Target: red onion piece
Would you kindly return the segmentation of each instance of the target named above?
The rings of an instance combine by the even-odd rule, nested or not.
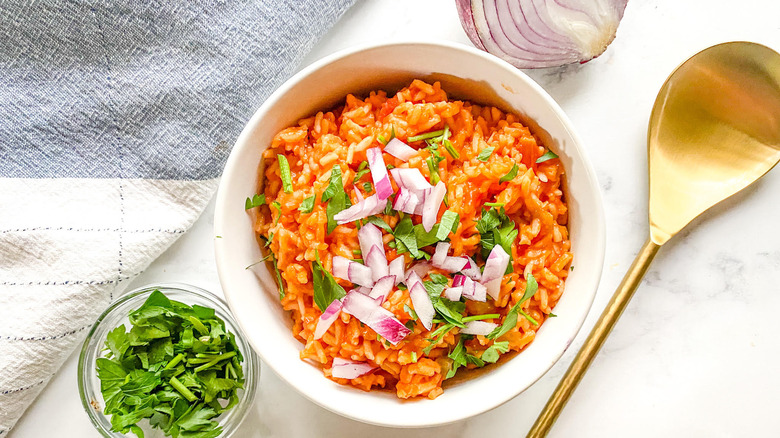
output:
[[[372,276],[372,272],[370,268],[352,260],[350,260],[340,256],[333,256],[333,273],[334,277],[344,279],[356,284],[369,287],[373,286],[374,282]]]
[[[572,63],[582,63],[601,55],[614,38],[628,0],[455,0],[462,26],[474,45],[503,59],[519,68],[535,68],[552,67]]]
[[[413,192],[418,193],[423,191],[432,187],[417,168],[395,168],[390,170],[390,172],[399,187],[403,187]]]
[[[399,256],[389,263],[389,274],[394,277],[394,285],[396,285],[404,280],[405,268],[405,261],[403,256]]]
[[[463,275],[455,275],[453,278],[453,287],[459,287],[464,285],[466,277]]]
[[[394,200],[393,209],[397,211],[402,211],[409,214],[416,214],[423,202],[425,192],[420,193],[420,196],[401,186]]]
[[[417,314],[419,320],[428,331],[432,328],[432,322],[435,312],[432,302],[424,286],[421,282],[415,282],[414,285],[409,288],[410,296],[414,310]]]
[[[370,223],[366,223],[358,232],[358,238],[365,265],[371,269],[373,282],[380,278],[389,275],[388,270],[388,264],[384,250],[384,244],[382,238],[382,232],[378,227]]]
[[[500,292],[500,286],[508,265],[510,257],[506,252],[501,245],[495,245],[487,258],[480,282],[486,286],[488,295],[497,300]]]
[[[461,328],[460,333],[462,334],[479,335],[486,336],[496,328],[499,324],[482,321],[471,321],[466,323],[464,328]]]
[[[384,152],[389,154],[404,161],[408,161],[408,159],[417,154],[418,151],[409,146],[405,143],[397,138],[394,138],[385,145]]]
[[[366,154],[376,193],[380,201],[381,200],[386,200],[393,192],[392,184],[391,184],[388,173],[387,168],[382,155],[382,151],[378,148],[371,148],[366,150]]]
[[[363,202],[364,200],[364,198],[362,194],[356,185],[353,185],[353,188],[355,192],[356,196],[356,197],[358,200],[358,202]]]
[[[444,242],[439,242],[436,246],[434,253],[429,261],[435,266],[439,268],[442,263],[443,264],[447,256],[450,247],[450,243]]]
[[[416,263],[409,268],[409,272],[413,272],[420,278],[425,277],[429,273],[432,268],[431,262],[426,261],[421,261]],[[407,283],[409,280],[407,272]],[[412,287],[408,284],[407,285],[408,287]]]
[[[389,269],[384,251],[377,246],[373,246],[364,260],[366,264],[370,269],[372,274],[372,281],[376,281],[384,277],[389,275]]]
[[[338,213],[333,216],[334,220],[336,220],[338,224],[345,224],[377,214],[383,211],[386,205],[386,201],[379,199],[376,193],[353,205],[353,206]]]
[[[475,262],[468,256],[464,256],[467,260],[466,264],[461,270],[462,273],[467,276],[474,280],[479,281],[482,275],[479,268]]]
[[[343,306],[342,302],[338,300],[333,300],[330,304],[320,316],[317,323],[314,334],[314,339],[319,339],[326,333],[329,328],[338,317],[338,315]]]
[[[369,294],[369,297],[376,299],[379,299],[379,304],[383,303],[395,285],[395,276],[389,275],[378,279]]]
[[[336,357],[333,361],[333,364],[331,370],[332,377],[336,378],[353,379],[361,376],[370,372],[376,368],[373,366],[364,362],[358,362]]]
[[[354,290],[356,290],[358,292],[365,295],[369,295],[372,289],[373,288],[371,288],[364,286],[360,286]]]
[[[386,340],[395,345],[408,335],[411,331],[395,318],[394,314],[381,306],[372,298],[355,291],[350,291],[345,297],[343,303],[343,309],[369,327]]]
[[[446,193],[446,187],[443,181],[439,181],[433,189],[430,195],[426,197],[423,208],[422,215],[422,221],[423,227],[428,233],[433,228],[438,218],[438,213]]]
[[[483,302],[486,301],[486,287],[480,283],[476,282],[470,278],[463,276],[463,289],[462,296],[467,299]]]
[[[459,287],[450,287],[445,289],[443,295],[448,299],[452,301],[459,301],[461,297],[463,291],[463,287],[461,286],[457,286]]]

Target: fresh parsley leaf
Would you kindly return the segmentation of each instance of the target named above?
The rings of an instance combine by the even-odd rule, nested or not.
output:
[[[431,337],[427,339],[429,343],[429,345],[423,349],[423,353],[427,356],[437,343],[439,343],[444,336],[451,330],[456,326],[449,323],[440,326],[430,334]]]
[[[371,183],[370,182],[366,182],[363,184],[363,188],[365,192],[371,192],[373,189],[373,187]]]
[[[448,355],[449,358],[452,359],[452,364],[448,372],[445,377],[445,379],[449,379],[455,375],[459,367],[467,365],[466,353],[464,344],[461,338],[458,343],[452,351]]]
[[[314,293],[314,301],[321,311],[324,311],[334,300],[343,298],[346,294],[344,288],[339,285],[328,271],[324,269],[320,262],[318,253],[315,252],[316,259],[312,264],[313,283]]]
[[[390,233],[394,232],[393,231],[391,227],[381,218],[377,216],[371,216],[367,218],[366,217],[365,222],[373,224],[386,231]]]
[[[481,150],[477,157],[477,159],[483,162],[487,162],[492,154],[494,150],[494,147],[488,147],[482,150]]]
[[[261,206],[266,204],[265,194],[256,194],[251,198],[247,198],[245,202],[245,209],[248,210],[255,207]]]
[[[483,210],[480,218],[477,222],[476,227],[481,236],[480,242],[482,249],[481,253],[483,257],[487,257],[495,245],[500,245],[510,256],[510,263],[508,264],[506,273],[511,273],[513,270],[513,258],[511,249],[518,234],[514,221],[505,214],[503,207],[497,209]]]
[[[281,204],[277,201],[275,201],[271,203],[271,207],[275,208],[277,210],[278,214],[274,221],[273,225],[276,226],[278,223],[281,217],[282,213],[281,208]]]
[[[365,175],[369,173],[370,173],[370,169],[366,168],[363,168],[365,169],[358,170],[355,175],[353,179],[353,184],[355,184]]]
[[[439,226],[437,230],[436,237],[439,241],[445,240],[448,236],[450,232],[454,233],[457,229],[460,219],[459,214],[451,210],[444,211],[444,213],[440,221]]]
[[[349,203],[343,184],[341,177],[341,170],[339,165],[334,165],[331,172],[329,185],[323,193],[321,200],[328,203],[326,208],[327,220],[327,232],[329,235],[338,224],[332,217],[347,208]]]
[[[525,312],[522,310],[521,305],[536,293],[538,289],[538,284],[532,274],[528,274],[526,278],[526,286],[523,297],[509,310],[501,326],[495,328],[492,332],[488,334],[487,338],[492,339],[496,339],[504,335],[516,326],[518,313],[520,313],[535,325],[539,324]]]
[[[409,251],[413,258],[418,258],[421,256],[418,247],[417,240],[411,218],[409,216],[405,216],[396,226],[393,232],[396,241],[401,243],[406,251]]]
[[[417,321],[418,320],[418,316],[416,313],[408,304],[404,304],[404,311],[408,314],[409,314],[413,321]]]
[[[510,171],[499,179],[499,182],[507,182],[513,180],[517,175],[519,168],[519,167],[515,162],[510,170]]]
[[[390,215],[393,213],[392,204],[392,200],[388,198],[386,206],[383,212],[385,216],[386,215]]]
[[[286,157],[282,154],[278,154],[277,158],[280,170],[281,177],[283,185],[283,189],[285,193],[292,193],[293,189],[292,184],[290,167]]]
[[[312,212],[315,204],[316,198],[315,194],[311,196],[306,198],[302,201],[302,202],[298,209],[300,211],[303,213],[307,214]]]
[[[505,353],[509,351],[509,341],[504,341],[502,342],[495,342],[489,347],[484,351],[481,357],[482,361],[489,363],[495,363],[499,358],[501,353]]]
[[[558,158],[558,157],[555,153],[550,150],[547,150],[547,152],[538,158],[536,161],[537,164],[540,163],[553,159]]]

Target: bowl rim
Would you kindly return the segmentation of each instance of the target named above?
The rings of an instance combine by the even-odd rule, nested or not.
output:
[[[563,355],[579,332],[592,307],[602,277],[606,246],[606,223],[602,195],[593,165],[585,153],[582,140],[574,129],[570,120],[558,103],[536,82],[525,73],[498,57],[464,44],[443,40],[424,41],[398,41],[362,44],[349,47],[325,56],[302,69],[279,86],[258,108],[246,123],[235,143],[224,169],[217,193],[213,228],[216,236],[220,236],[226,217],[219,213],[229,211],[231,204],[227,192],[225,175],[231,174],[240,163],[239,152],[252,146],[251,142],[252,132],[280,99],[303,80],[324,67],[359,53],[388,47],[403,46],[439,48],[463,52],[483,59],[515,75],[539,96],[553,112],[574,143],[573,147],[582,156],[581,165],[584,171],[583,177],[592,189],[593,202],[591,214],[595,216],[596,245],[592,254],[597,257],[586,307],[576,321],[574,333],[569,334],[567,344],[556,347],[554,353],[548,356],[552,359],[546,367],[540,367],[529,380],[528,385],[509,396],[496,399],[470,411],[468,416],[440,418],[423,422],[396,422],[392,423],[354,414],[346,410],[326,403],[327,397],[308,390],[300,383],[286,375],[280,363],[273,356],[265,354],[254,337],[248,337],[248,341],[264,362],[285,382],[309,400],[322,407],[341,416],[362,422],[381,426],[402,428],[439,426],[449,424],[484,413],[504,404],[526,390],[544,376]],[[227,284],[228,275],[219,244],[215,246],[215,258],[218,273],[226,301],[232,309],[241,305]],[[247,333],[244,322],[236,317],[239,326]]]
[[[260,360],[250,343],[246,338],[240,325],[234,316],[227,302],[217,295],[205,289],[191,284],[180,282],[166,282],[144,285],[125,293],[105,309],[91,326],[89,331],[81,345],[77,366],[78,390],[81,403],[95,429],[106,438],[126,437],[127,435],[106,428],[98,419],[100,417],[109,418],[102,410],[98,412],[90,403],[86,379],[87,373],[94,374],[94,369],[87,369],[87,355],[92,352],[90,345],[95,333],[107,317],[122,305],[145,294],[150,294],[157,289],[164,293],[168,290],[174,290],[179,293],[190,294],[198,296],[216,304],[227,317],[226,323],[231,325],[235,329],[234,334],[244,357],[244,386],[240,400],[234,409],[241,408],[237,416],[232,419],[228,428],[223,425],[223,432],[220,436],[230,437],[246,417],[254,404],[261,373]],[[96,346],[100,348],[104,345],[105,341],[98,340]],[[99,350],[94,357],[100,357]],[[97,392],[101,393],[98,386]],[[173,298],[178,301],[182,299]]]

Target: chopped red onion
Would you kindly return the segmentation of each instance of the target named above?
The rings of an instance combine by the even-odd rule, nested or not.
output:
[[[479,268],[475,262],[468,256],[464,256],[467,260],[466,265],[461,270],[462,273],[467,276],[474,280],[479,281],[481,277],[481,273]]]
[[[363,202],[364,200],[364,198],[362,194],[356,185],[353,185],[353,188],[355,192],[356,197],[358,200],[358,202]]]
[[[394,285],[396,285],[404,280],[405,268],[405,261],[403,256],[398,256],[389,263],[389,274],[394,277]]]
[[[480,282],[486,286],[488,295],[494,299],[498,299],[501,283],[507,268],[510,258],[501,245],[495,245],[487,258]]]
[[[464,285],[466,277],[463,275],[455,275],[453,278],[453,287],[459,287]]]
[[[380,278],[388,275],[388,265],[384,249],[384,244],[382,238],[382,232],[378,227],[371,223],[367,223],[358,231],[358,235],[361,251],[363,255],[365,265],[371,269],[373,282]]]
[[[532,68],[553,67],[576,62],[583,63],[602,54],[614,38],[628,0],[517,0],[513,1],[481,0],[455,0],[462,26],[474,45],[499,57],[519,68]]]
[[[473,281],[471,278],[463,276],[463,290],[462,295],[463,297],[474,301],[478,301],[482,302],[486,301],[486,287],[480,283]]]
[[[432,268],[431,262],[426,261],[421,261],[414,264],[409,268],[409,272],[413,272],[420,278],[425,277],[429,273]],[[407,277],[408,279],[408,272]]]
[[[353,379],[368,373],[377,368],[365,362],[357,362],[337,357],[333,359],[333,364],[331,370],[332,377],[336,378]]]
[[[371,288],[364,286],[360,286],[354,290],[365,295],[369,295],[372,289],[373,288]]]
[[[371,271],[372,279],[375,282],[381,278],[389,275],[389,269],[384,251],[376,246],[372,246],[369,252],[365,257],[364,261]]]
[[[499,324],[482,321],[471,321],[466,323],[464,328],[461,328],[460,333],[462,334],[479,335],[486,336],[494,330]]]
[[[433,228],[438,218],[438,213],[445,195],[446,195],[446,186],[443,181],[439,181],[431,192],[430,196],[426,196],[422,213],[422,221],[423,227],[428,233]]]
[[[379,299],[379,304],[382,304],[392,290],[395,285],[395,276],[389,275],[378,279],[369,294],[370,298]]]
[[[422,284],[421,278],[413,268],[411,268],[406,272],[406,276],[404,282],[408,289],[412,290],[411,289],[414,285],[414,284],[418,283]],[[422,263],[424,262],[419,262]]]
[[[326,333],[329,328],[337,318],[340,311],[342,309],[343,303],[338,300],[333,300],[330,304],[320,316],[317,323],[314,333],[314,339],[319,339]]]
[[[419,196],[404,187],[401,187],[394,200],[393,209],[397,211],[402,211],[409,214],[416,214],[423,202],[424,197],[424,193]]]
[[[369,327],[386,340],[395,345],[408,335],[411,331],[395,318],[394,314],[381,306],[372,298],[354,291],[350,291],[344,298],[343,309],[355,317],[360,321]]]
[[[374,283],[371,269],[359,263],[340,256],[333,256],[333,273],[334,277],[343,279],[359,285],[371,287]]]
[[[432,302],[422,282],[414,282],[414,285],[409,288],[410,296],[414,310],[417,314],[419,320],[428,331],[432,328],[432,322],[435,312]]]
[[[385,200],[394,192],[388,175],[387,168],[382,155],[382,151],[378,148],[369,148],[366,152],[370,170],[374,184],[375,190],[379,200]]]
[[[395,168],[390,170],[390,172],[399,187],[403,187],[413,192],[421,192],[432,187],[421,173],[419,169],[415,168]]]
[[[459,287],[450,287],[445,289],[444,292],[444,296],[448,299],[452,301],[459,301],[461,297],[463,291],[463,287],[461,286],[457,286]]]
[[[405,143],[397,138],[393,138],[385,145],[384,152],[389,154],[404,161],[408,161],[408,159],[415,155],[418,151],[409,146]]]
[[[444,263],[445,260],[450,247],[450,243],[444,242],[439,242],[436,246],[435,251],[430,260],[433,265],[437,267]]]
[[[334,220],[336,220],[338,224],[345,224],[377,214],[383,211],[386,205],[386,201],[378,198],[376,193],[353,205],[353,206],[338,213],[333,216]]]

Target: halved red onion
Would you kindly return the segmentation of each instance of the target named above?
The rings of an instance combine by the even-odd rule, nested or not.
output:
[[[576,62],[583,63],[602,54],[614,38],[628,0],[517,0],[513,1],[499,0],[455,0],[463,28],[475,46],[507,61],[519,68],[533,68],[552,67]]]
[[[432,187],[421,173],[419,169],[415,168],[395,168],[390,170],[390,172],[399,187],[403,187],[413,192],[421,192]]]
[[[343,307],[343,303],[339,300],[333,300],[330,304],[320,316],[317,323],[314,333],[314,339],[319,339],[326,333],[329,328],[337,318],[339,313]]]
[[[392,184],[391,184],[388,173],[387,168],[382,155],[382,151],[378,148],[369,148],[366,152],[366,156],[368,161],[370,170],[374,184],[375,190],[379,200],[386,200],[393,192]]]
[[[463,276],[463,289],[462,296],[467,299],[483,302],[486,301],[486,287],[480,283],[476,282],[470,278]]]
[[[405,272],[405,261],[403,256],[398,256],[389,263],[389,274],[394,277],[394,285],[396,285],[404,280]]]
[[[414,310],[423,326],[429,331],[432,327],[432,322],[435,312],[432,302],[424,286],[421,282],[415,282],[409,289],[412,306]]]
[[[376,193],[333,216],[334,220],[336,220],[338,224],[345,224],[377,214],[383,211],[386,205],[386,201],[379,199]]]
[[[461,297],[463,291],[463,287],[461,286],[457,286],[459,287],[453,287],[445,288],[443,295],[448,299],[452,301],[459,301]]]
[[[337,357],[333,359],[333,364],[331,370],[332,377],[336,378],[353,379],[359,377],[368,373],[377,368],[365,362],[358,362]]]
[[[373,330],[382,337],[394,345],[399,342],[408,335],[411,331],[398,320],[393,313],[382,307],[372,298],[355,291],[350,291],[345,297],[343,303],[343,309]]]
[[[395,276],[389,275],[381,278],[377,280],[370,292],[369,297],[380,300],[378,304],[382,304],[392,290],[395,285]]]
[[[491,251],[486,261],[480,282],[486,286],[488,295],[497,300],[500,292],[500,286],[508,265],[510,257],[506,252],[501,245],[495,245]]]
[[[443,181],[439,181],[431,192],[430,196],[427,196],[424,203],[422,214],[422,220],[423,228],[428,232],[433,228],[438,218],[438,213],[446,192],[446,186]]]
[[[413,272],[420,278],[425,277],[429,273],[432,268],[431,262],[426,261],[421,261],[414,264],[410,267],[408,272]],[[407,282],[408,280],[408,273],[407,274]],[[407,284],[407,286],[411,286]]]
[[[464,256],[467,260],[466,264],[461,270],[462,273],[467,276],[474,280],[479,281],[481,277],[481,273],[479,268],[472,258],[468,256]]]
[[[332,273],[335,277],[350,281],[359,285],[371,287],[374,283],[372,276],[372,272],[370,268],[352,260],[339,256],[333,256],[333,271]]]
[[[460,334],[480,335],[485,336],[492,332],[499,324],[489,322],[481,321],[470,321],[465,324],[465,327],[460,329]]]
[[[415,155],[418,151],[409,146],[405,143],[397,138],[394,138],[386,144],[383,151],[389,154],[404,161],[408,161],[408,159]]]

